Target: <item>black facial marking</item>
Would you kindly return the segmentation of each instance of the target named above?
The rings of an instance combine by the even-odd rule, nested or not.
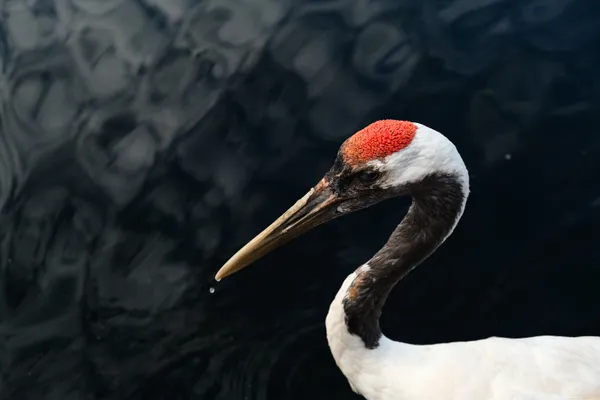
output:
[[[361,271],[349,289],[349,294],[343,302],[349,332],[360,337],[368,349],[377,348],[382,335],[379,324],[379,320],[385,301],[395,284],[414,268],[432,254],[445,238],[455,223],[464,201],[464,193],[457,177],[452,175],[433,174],[420,181],[403,188],[399,191],[413,196],[413,204],[402,222],[394,231],[385,245],[368,262],[370,269],[366,271]]]
[[[362,171],[357,174],[357,178],[362,182],[367,184],[372,183],[378,178],[380,174],[377,171],[373,170],[365,170],[363,171]]]
[[[368,166],[350,166],[345,163],[339,154],[332,167],[325,177],[328,181],[334,193],[346,199],[345,205],[348,209],[357,210],[373,204],[384,199],[390,191],[384,191],[378,187],[377,182],[383,178],[384,174],[380,171]]]

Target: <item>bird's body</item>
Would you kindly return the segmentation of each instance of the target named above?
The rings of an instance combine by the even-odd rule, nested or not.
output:
[[[343,300],[357,273],[353,273],[347,277],[331,305],[326,320],[327,339],[335,361],[354,391],[369,400],[560,400],[575,399],[600,400],[600,337],[569,337],[543,336],[515,339],[493,337],[481,340],[424,345],[416,345],[394,341],[382,335],[378,348],[366,349],[360,337],[349,333],[345,321],[346,316],[343,310]]]
[[[324,222],[367,207],[392,197],[411,194],[413,202],[407,214],[391,235],[387,243],[367,262],[347,277],[331,305],[326,320],[327,338],[333,357],[354,391],[371,400],[600,400],[600,337],[565,337],[545,336],[517,339],[491,338],[475,341],[420,345],[396,342],[383,335],[379,326],[379,319],[385,300],[397,282],[433,253],[453,231],[462,215],[469,193],[469,178],[467,170],[455,146],[440,133],[421,124],[387,120],[374,123],[354,135],[343,144],[333,167],[318,184],[276,221],[250,242],[227,262],[217,274],[218,280],[244,267],[284,243]]]

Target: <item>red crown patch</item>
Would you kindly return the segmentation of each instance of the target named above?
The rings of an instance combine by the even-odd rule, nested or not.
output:
[[[412,142],[417,130],[417,126],[413,123],[408,121],[390,120],[380,120],[369,125],[346,140],[342,146],[342,153],[344,161],[348,164],[356,164],[365,162],[376,159],[383,158],[400,150],[406,147]]]

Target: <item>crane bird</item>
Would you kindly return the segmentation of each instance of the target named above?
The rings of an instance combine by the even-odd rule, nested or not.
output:
[[[337,365],[348,380],[352,390],[369,400],[410,400],[415,399],[438,400],[531,400],[600,399],[600,337],[570,337],[542,336],[513,339],[494,337],[472,341],[426,345],[416,345],[393,341],[381,333],[379,320],[385,300],[397,282],[434,252],[451,233],[462,215],[469,192],[469,177],[467,169],[454,144],[442,134],[420,123],[392,120],[381,120],[373,123],[348,138],[340,148],[333,166],[320,182],[278,219],[236,253],[216,274],[217,281],[245,267],[291,239],[325,222],[396,196],[411,195],[412,203],[406,215],[385,244],[373,257],[346,278],[330,306],[325,323],[329,347]]]

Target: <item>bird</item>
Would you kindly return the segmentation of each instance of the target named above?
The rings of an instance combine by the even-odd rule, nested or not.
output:
[[[421,123],[401,120],[385,119],[373,122],[346,139],[340,147],[332,167],[323,178],[290,208],[231,257],[215,275],[218,281],[246,267],[296,237],[326,222],[394,197],[409,196],[412,201],[407,213],[380,250],[345,279],[330,306],[325,321],[327,340],[333,358],[354,392],[369,400],[556,400],[575,399],[600,400],[600,336],[538,336],[519,338],[490,337],[478,340],[420,345],[395,341],[382,334],[379,321],[385,301],[396,284],[411,271],[425,260],[451,235],[463,213],[470,191],[468,170],[455,145],[443,134]]]

